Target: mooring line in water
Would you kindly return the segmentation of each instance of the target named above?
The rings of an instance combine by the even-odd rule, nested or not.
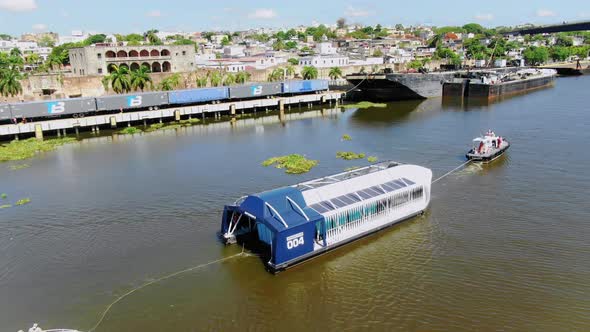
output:
[[[433,181],[432,184],[433,184],[444,178],[449,175],[462,168],[471,162],[471,160],[469,160],[465,162],[457,167],[441,176]]]
[[[211,265],[232,259],[233,258],[241,256],[257,256],[252,254],[246,253],[242,247],[242,252],[231,256],[209,262],[205,263],[172,273],[162,277],[153,280],[131,290],[120,296],[114,301],[109,304],[103,312],[100,318],[97,322],[88,332],[92,332],[96,330],[100,325],[103,321],[113,306],[128,296],[137,291],[148,286],[153,284],[179,275],[188,272],[202,268]]]

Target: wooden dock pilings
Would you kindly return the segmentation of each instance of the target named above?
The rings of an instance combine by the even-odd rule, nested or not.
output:
[[[285,104],[290,108],[291,104],[300,105],[310,105],[314,103],[325,103],[335,101],[337,106],[342,96],[342,92],[327,92],[320,94],[296,95],[297,96],[237,101],[191,106],[167,108],[155,110],[135,111],[130,111],[113,114],[101,114],[79,118],[67,118],[39,121],[17,124],[10,124],[0,125],[0,139],[7,139],[12,135],[16,140],[20,134],[26,135],[33,134],[39,139],[43,139],[43,133],[54,133],[65,134],[67,129],[73,129],[77,133],[84,128],[89,128],[94,132],[99,132],[101,126],[116,128],[119,123],[128,123],[137,122],[145,124],[147,120],[155,119],[162,123],[162,119],[178,120],[183,116],[201,115],[204,119],[205,115],[211,115],[218,119],[223,113],[234,117],[239,109],[242,114],[247,110],[274,109],[284,114]]]

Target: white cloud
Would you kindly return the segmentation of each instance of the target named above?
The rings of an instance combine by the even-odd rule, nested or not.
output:
[[[10,11],[20,12],[25,11],[29,11],[37,9],[37,5],[35,0],[0,0],[0,9],[2,9]]]
[[[537,9],[536,15],[539,17],[552,17],[556,16],[556,13],[550,10],[546,9],[539,9],[538,11]]]
[[[475,19],[481,21],[491,21],[494,19],[494,15],[490,13],[481,13],[474,16]]]
[[[274,10],[270,9],[260,8],[249,14],[248,17],[252,19],[271,19],[277,17],[277,13]]]
[[[348,6],[343,14],[348,17],[366,17],[370,16],[374,14],[374,13],[375,12],[364,9],[356,8],[352,6]]]
[[[38,23],[40,24],[34,24],[32,27],[33,30],[39,31],[43,31],[47,30],[47,26],[48,25],[44,24]]]
[[[159,10],[153,10],[149,11],[146,15],[146,16],[151,17],[161,17],[162,15],[161,11]]]

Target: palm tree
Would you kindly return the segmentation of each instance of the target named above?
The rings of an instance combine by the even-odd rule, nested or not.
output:
[[[158,45],[162,44],[161,40],[160,39],[156,34],[154,31],[149,31],[148,33],[147,31],[146,37],[147,41],[152,45]]]
[[[11,68],[0,70],[0,95],[7,97],[10,96],[15,96],[22,93],[23,91],[20,81],[23,78],[17,67],[13,66]]]
[[[127,92],[131,90],[131,85],[129,73],[129,69],[125,66],[112,65],[111,69],[112,69],[111,73],[106,77],[109,77],[111,88],[117,93],[122,93]]]
[[[220,71],[214,71],[210,73],[210,82],[212,87],[217,87],[221,85],[223,77]]]
[[[223,85],[225,86],[229,86],[235,84],[236,79],[236,75],[235,75],[231,73],[227,73],[224,78],[223,81]]]
[[[138,69],[130,72],[130,85],[133,90],[139,89],[143,92],[144,90],[152,80],[150,76],[149,77],[150,70],[147,66],[143,65]]]
[[[301,73],[304,80],[308,80],[315,79],[318,77],[318,69],[312,66],[304,66]]]
[[[16,48],[12,48],[14,49],[11,49],[10,54],[11,57],[22,57],[22,53],[20,49]]]
[[[338,67],[332,67],[329,72],[328,77],[329,75],[330,79],[335,80],[341,77],[342,77],[342,72],[340,68]]]
[[[268,81],[272,82],[275,81],[280,81],[284,79],[284,70],[281,68],[275,68],[268,76]]]
[[[166,78],[160,82],[159,89],[163,91],[168,91],[173,90],[179,86],[181,77],[180,74],[176,73]]]
[[[25,58],[25,63],[26,63],[30,65],[34,65],[40,62],[40,58],[38,54],[34,53],[29,55]]]
[[[104,88],[105,92],[108,92],[110,87],[110,75],[105,75],[101,80],[101,82]]]
[[[291,77],[295,75],[295,68],[292,64],[288,64],[285,69],[287,77]]]
[[[237,73],[235,81],[239,84],[243,84],[247,82],[245,81],[248,81],[250,77],[250,73],[245,71],[242,71]]]
[[[197,87],[202,88],[202,87],[206,87],[208,82],[208,78],[207,75],[197,75],[196,77],[196,81]]]
[[[63,62],[60,56],[55,54],[52,54],[47,58],[46,63],[48,67],[54,70],[57,68],[58,70],[63,64]]]

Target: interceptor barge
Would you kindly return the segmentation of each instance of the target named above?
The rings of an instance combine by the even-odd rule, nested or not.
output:
[[[290,186],[243,197],[231,205],[225,206],[221,224],[221,237],[226,244],[236,243],[240,236],[252,238],[260,245],[264,257],[268,257],[267,268],[272,272],[278,272],[316,256],[423,213],[429,204],[432,175],[431,170],[420,166],[406,165],[388,161]]]

